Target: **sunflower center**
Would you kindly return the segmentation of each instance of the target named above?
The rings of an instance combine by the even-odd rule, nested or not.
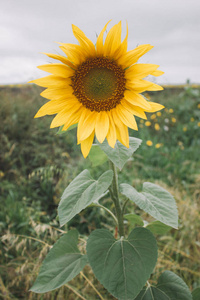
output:
[[[76,97],[84,106],[92,111],[108,111],[115,107],[120,103],[124,96],[125,86],[125,71],[113,60],[103,57],[95,57],[87,60],[78,67],[72,79],[72,87],[74,91],[74,94]]]
[[[85,91],[86,96],[90,99],[94,99],[94,101],[101,101],[111,97],[113,93],[117,87],[117,82],[116,77],[113,71],[106,68],[93,68],[86,74],[83,80],[83,83]]]

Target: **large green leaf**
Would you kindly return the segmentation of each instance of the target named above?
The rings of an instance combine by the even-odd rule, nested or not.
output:
[[[129,137],[129,148],[127,148],[124,146],[118,141],[116,143],[114,148],[111,148],[108,144],[107,140],[106,140],[101,144],[99,143],[100,148],[105,152],[108,157],[120,170],[122,169],[124,165],[132,155],[138,148],[142,142],[143,141],[137,138]]]
[[[171,271],[166,271],[159,277],[158,282],[159,283],[155,286],[147,286],[149,287],[143,289],[135,299],[136,300],[192,300],[192,296],[188,287],[182,279]]]
[[[87,253],[89,262],[96,277],[112,295],[121,300],[125,300],[134,299],[147,281],[155,266],[157,258],[157,246],[155,238],[150,231],[144,228],[138,227],[133,230],[128,237],[128,239],[121,238],[120,240],[116,240],[109,231],[102,229],[93,231],[88,240],[87,245]]]
[[[91,176],[88,170],[85,170],[79,174],[69,185],[65,190],[62,196],[58,209],[58,213],[61,227],[70,220],[77,214],[93,202],[99,199],[102,195],[108,188],[111,184],[113,177],[113,172],[110,170],[107,171],[100,176],[98,180],[94,180]]]
[[[83,269],[87,262],[87,256],[80,253],[77,246],[78,240],[78,232],[75,230],[71,230],[66,234],[61,237],[53,246],[43,262],[38,276],[34,284],[30,290],[36,293],[44,293],[55,289],[63,285],[72,279],[79,274],[79,272]]]
[[[120,187],[121,193],[127,197],[132,201],[138,205],[141,209],[148,213],[156,219],[165,224],[177,229],[178,227],[178,214],[175,200],[169,192],[157,185],[147,182],[143,184],[143,192],[141,193],[137,192],[133,187],[127,184],[121,184]]]
[[[192,299],[195,300],[199,300],[200,298],[200,287],[198,287],[192,291]]]
[[[107,155],[100,149],[99,145],[94,144],[93,146],[92,144],[92,147],[88,156],[91,162],[92,162],[92,166],[95,167],[99,165],[101,165],[108,160]]]

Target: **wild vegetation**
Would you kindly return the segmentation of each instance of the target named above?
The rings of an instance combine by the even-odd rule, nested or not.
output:
[[[21,86],[0,86],[0,113],[1,119],[0,128],[1,136],[0,159],[0,229],[2,236],[0,247],[0,299],[113,299],[94,277],[91,270],[88,266],[72,281],[56,291],[40,295],[28,291],[35,279],[42,261],[51,246],[59,237],[62,233],[70,228],[76,228],[82,236],[79,242],[80,249],[85,252],[85,236],[96,228],[102,227],[112,230],[112,221],[109,215],[99,208],[90,207],[71,220],[65,227],[60,228],[57,216],[57,206],[64,189],[76,175],[86,168],[90,170],[91,174],[96,178],[107,169],[107,161],[95,169],[90,161],[82,157],[79,146],[76,145],[76,128],[64,134],[57,134],[57,129],[48,129],[53,117],[46,117],[35,120],[34,115],[45,100],[39,96],[41,89],[31,85]],[[199,154],[200,144],[200,90],[187,85],[183,88],[167,88],[161,92],[145,94],[146,97],[165,105],[166,109],[155,114],[148,114],[148,121],[137,119],[139,132],[131,131],[131,135],[142,139],[143,143],[128,163],[119,174],[119,180],[125,181],[140,190],[143,182],[148,181],[157,183],[165,188],[175,197],[179,212],[179,230],[170,230],[163,235],[155,231],[159,249],[159,257],[155,272],[151,279],[153,283],[162,271],[171,270],[181,277],[192,290],[200,285],[200,266],[199,261],[200,239],[200,224],[199,220],[200,210],[200,158]],[[127,204],[126,213],[134,212],[144,216],[140,209],[132,204]],[[126,231],[136,225],[127,221]],[[102,202],[109,207],[109,199],[105,198]],[[147,219],[151,217],[144,215]]]

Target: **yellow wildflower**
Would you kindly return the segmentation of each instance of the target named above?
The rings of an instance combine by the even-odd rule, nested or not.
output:
[[[151,126],[151,122],[150,121],[146,121],[145,124],[147,127]]]
[[[161,143],[157,143],[155,146],[156,149],[160,148],[163,144]]]
[[[169,109],[169,113],[173,113],[175,111],[173,109]]]
[[[154,126],[155,130],[159,131],[160,129],[160,127],[158,123],[157,124],[156,122]]]
[[[147,146],[152,146],[153,144],[154,143],[150,140],[147,140],[146,142]]]
[[[154,115],[151,115],[150,119],[151,117],[151,120],[154,120],[156,118],[156,114],[152,114]]]
[[[157,112],[157,116],[159,117],[163,114],[161,112]]]
[[[173,123],[176,123],[176,118],[173,117],[171,120]]]

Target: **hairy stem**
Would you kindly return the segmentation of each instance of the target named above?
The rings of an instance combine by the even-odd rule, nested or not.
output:
[[[113,172],[114,176],[113,175],[113,180],[110,188],[110,192],[111,198],[113,201],[115,206],[118,223],[119,234],[120,236],[124,236],[124,228],[123,217],[123,213],[122,209],[120,205],[119,199],[118,182],[118,177],[116,167],[112,162],[113,161],[109,161],[110,168]]]

